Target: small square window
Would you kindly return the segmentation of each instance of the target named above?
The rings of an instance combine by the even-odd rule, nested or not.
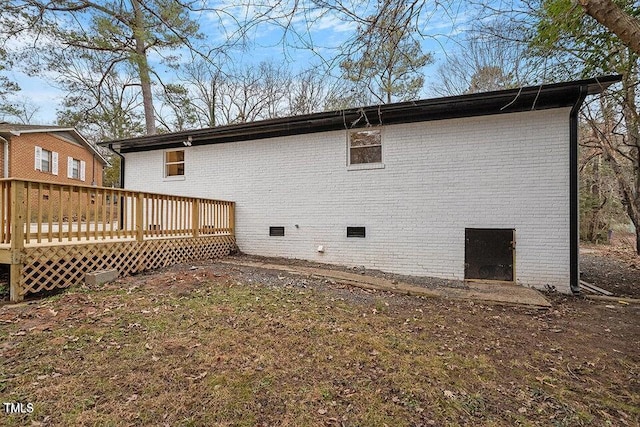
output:
[[[365,129],[363,130],[353,131],[349,132],[349,165],[368,163],[382,163],[382,148],[381,129]]]
[[[184,150],[178,150],[174,151],[169,151],[165,152],[165,177],[178,176],[184,176],[185,172]]]
[[[365,238],[366,236],[366,228],[364,227],[347,227],[347,236],[348,238],[352,237],[361,238]]]
[[[269,235],[272,236],[285,236],[285,227],[283,226],[270,226],[269,229]]]

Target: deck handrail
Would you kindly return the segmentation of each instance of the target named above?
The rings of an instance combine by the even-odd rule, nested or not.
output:
[[[21,248],[24,244],[116,239],[134,239],[141,241],[150,238],[228,234],[235,235],[235,202],[229,201],[130,190],[120,188],[91,186],[79,184],[61,183],[15,178],[0,179],[0,244],[10,244],[12,248]]]

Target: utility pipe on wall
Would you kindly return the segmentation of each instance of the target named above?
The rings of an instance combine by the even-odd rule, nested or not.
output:
[[[3,137],[0,136],[0,141],[4,142],[3,143],[3,178],[8,178],[9,176],[9,141]]]

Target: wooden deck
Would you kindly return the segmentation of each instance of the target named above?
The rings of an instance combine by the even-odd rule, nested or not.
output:
[[[13,179],[1,179],[0,184],[0,263],[10,265],[10,289],[12,302],[22,300],[26,294],[70,286],[83,280],[86,272],[117,268],[121,276],[190,260],[225,256],[235,247],[235,202],[130,191],[122,189],[61,184]]]

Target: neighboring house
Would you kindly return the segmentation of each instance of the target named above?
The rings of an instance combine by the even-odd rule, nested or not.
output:
[[[0,166],[2,170],[2,177],[44,181],[57,183],[102,186],[103,168],[109,165],[107,161],[75,128],[53,126],[27,125],[0,123]]]
[[[578,110],[587,95],[598,93],[621,78],[609,77],[485,93],[351,109],[129,139],[103,143],[124,155],[124,188],[229,200],[236,201],[236,238],[240,250],[253,255],[279,256],[377,269],[396,273],[454,279],[493,280],[543,288],[549,285],[563,292],[579,291],[578,246]]]

